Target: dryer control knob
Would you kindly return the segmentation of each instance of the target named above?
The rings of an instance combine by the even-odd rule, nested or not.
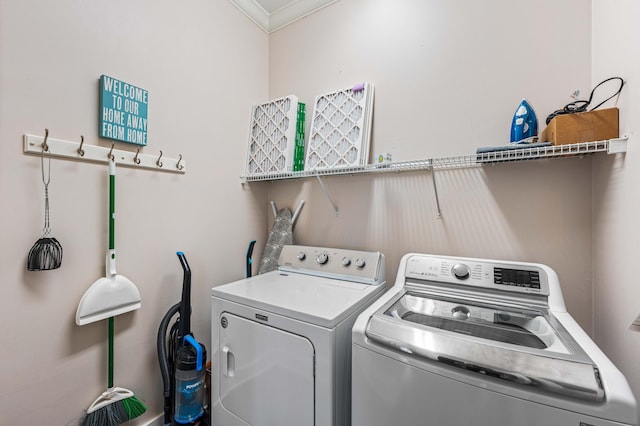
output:
[[[351,263],[351,259],[345,256],[346,257],[343,257],[341,262],[343,266],[349,266]]]
[[[356,258],[355,264],[357,268],[364,268],[366,264],[365,260],[362,258],[358,258],[357,260]]]
[[[470,272],[468,266],[463,264],[457,264],[453,266],[452,271],[453,275],[457,278],[461,280],[464,280],[470,277]]]
[[[329,258],[327,253],[321,253],[317,255],[316,259],[318,263],[322,265],[327,263]]]
[[[297,255],[297,259],[301,261],[304,261],[306,258],[306,254],[303,252],[299,252]]]

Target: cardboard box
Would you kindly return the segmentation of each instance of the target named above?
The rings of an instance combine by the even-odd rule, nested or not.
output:
[[[547,127],[542,132],[539,139],[540,142],[551,142],[555,145],[570,144],[584,142],[598,141],[611,139],[619,137],[619,112],[618,107],[587,112],[561,115],[554,117]]]

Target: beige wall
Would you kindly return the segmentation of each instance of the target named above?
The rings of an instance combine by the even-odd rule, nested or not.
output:
[[[104,273],[104,258],[107,245],[107,166],[53,159],[50,190],[53,233],[65,248],[62,268],[48,272],[26,272],[27,251],[41,234],[43,219],[43,194],[39,158],[22,154],[22,134],[42,134],[47,127],[51,137],[78,141],[83,133],[86,144],[108,145],[97,137],[98,77],[104,73],[149,90],[149,143],[142,153],[182,154],[187,162],[187,175],[118,168],[116,242],[118,253],[118,272],[130,278],[141,290],[143,309],[116,318],[115,384],[130,388],[149,404],[149,412],[135,424],[143,424],[162,412],[161,385],[154,340],[161,317],[180,297],[182,271],[174,252],[184,249],[193,270],[193,328],[197,338],[210,345],[210,286],[244,277],[244,255],[249,241],[266,234],[266,199],[256,187],[242,188],[239,178],[244,166],[250,105],[267,97],[267,36],[228,2],[197,0],[181,3],[166,1],[3,0],[0,4],[0,191],[1,198],[0,237],[2,343],[0,352],[0,425],[71,425],[106,387],[106,321],[80,327],[74,324],[75,309],[84,291]],[[120,143],[118,149],[135,149]]]
[[[268,197],[284,204],[307,200],[296,229],[295,240],[300,243],[333,245],[380,250],[388,256],[388,280],[393,282],[401,254],[412,251],[544,262],[558,271],[568,309],[627,377],[636,395],[640,395],[640,371],[637,367],[640,328],[629,326],[640,312],[635,267],[637,260],[638,167],[635,144],[640,94],[633,81],[640,77],[637,22],[640,17],[640,6],[632,0],[613,3],[602,0],[541,1],[524,13],[525,2],[492,0],[488,2],[404,1],[345,0],[270,36],[270,96],[296,93],[311,106],[315,96],[365,80],[376,85],[376,94],[372,154],[390,152],[397,161],[470,153],[478,146],[498,145],[507,140],[509,120],[519,97],[525,96],[534,104],[541,124],[548,113],[570,101],[569,94],[579,88],[583,100],[602,79],[619,74],[627,81],[619,106],[621,133],[630,135],[627,155],[521,163],[435,173],[444,217],[436,219],[431,177],[426,173],[326,178],[325,182],[339,208],[337,217],[316,181],[270,183]]]
[[[636,84],[640,77],[640,32],[637,23],[640,18],[640,4],[632,0],[618,1],[613,8],[611,1],[593,0],[593,85],[610,76],[622,76],[627,83],[619,100],[621,133],[629,135],[628,153],[622,158],[602,157],[594,161],[593,185],[594,189],[593,208],[593,250],[595,293],[595,340],[629,379],[636,397],[640,397],[640,372],[637,355],[640,350],[640,327],[630,327],[640,312],[640,294],[637,275],[640,233],[638,224],[640,167],[640,158],[638,150],[638,127],[640,123],[640,87]]]
[[[375,101],[372,154],[390,152],[396,161],[475,153],[476,147],[508,144],[512,114],[523,96],[533,104],[542,126],[548,113],[570,101],[569,96],[576,88],[587,94],[590,89],[590,55],[591,6],[582,0],[548,0],[531,3],[508,0],[475,1],[413,0],[343,0],[270,35],[270,97],[276,97],[294,93],[307,103],[310,118],[315,96],[366,80],[375,85]],[[435,172],[443,219],[437,219],[431,175],[426,172],[327,178],[323,180],[340,210],[336,217],[319,184],[314,180],[269,183],[268,196],[279,204],[295,206],[299,199],[307,201],[293,235],[298,243],[378,250],[387,255],[388,281],[393,283],[400,257],[408,251],[540,262],[552,266],[560,275],[567,306],[587,332],[592,332],[591,207],[591,159],[564,159]]]

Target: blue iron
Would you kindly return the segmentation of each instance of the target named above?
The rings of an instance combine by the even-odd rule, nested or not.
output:
[[[537,136],[537,118],[534,110],[527,100],[523,98],[518,107],[513,117],[511,129],[511,137],[510,139],[511,143],[524,143],[531,142],[530,138]]]

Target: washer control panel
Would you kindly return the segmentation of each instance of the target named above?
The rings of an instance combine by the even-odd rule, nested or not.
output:
[[[385,280],[384,273],[385,273],[384,256],[378,252],[372,252],[342,249],[318,247],[288,245],[283,247],[278,262],[279,269],[308,274],[328,276],[369,283],[378,283]]]
[[[413,255],[407,258],[405,276],[412,279],[489,288],[506,291],[535,294],[548,294],[548,289],[545,272],[539,265],[527,263],[523,264],[490,262],[480,259],[449,257],[440,257],[428,255]]]

